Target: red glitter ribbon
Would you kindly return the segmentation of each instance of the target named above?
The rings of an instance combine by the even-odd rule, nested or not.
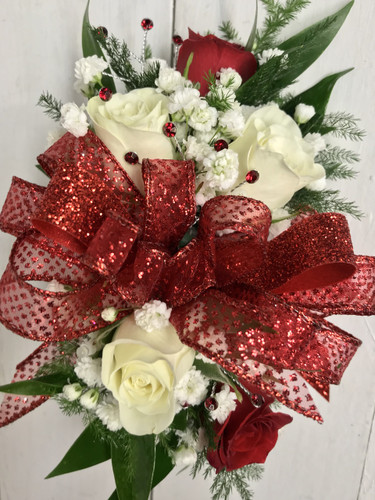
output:
[[[317,420],[321,420],[308,392],[305,379],[328,398],[328,384],[338,382],[360,342],[323,319],[323,315],[334,313],[374,314],[375,310],[375,258],[354,256],[346,219],[340,214],[316,214],[301,220],[272,241],[266,242],[271,219],[269,210],[263,203],[243,197],[219,196],[206,203],[201,211],[198,236],[179,251],[176,246],[194,221],[196,209],[194,163],[169,160],[147,160],[143,162],[144,198],[108,150],[90,131],[85,137],[77,139],[68,133],[38,159],[52,179],[46,189],[15,178],[0,217],[1,229],[17,236],[7,268],[0,282],[0,319],[9,329],[28,338],[49,342],[76,338],[106,325],[99,314],[107,307],[133,308],[155,298],[163,300],[173,307],[172,320],[182,341],[209,357],[240,377],[246,378],[287,405]],[[48,282],[54,279],[72,288],[71,292],[57,293],[35,288],[28,281]],[[129,314],[123,310],[118,317]]]

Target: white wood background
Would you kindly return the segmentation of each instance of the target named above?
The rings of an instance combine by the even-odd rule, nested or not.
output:
[[[341,326],[362,339],[364,343],[345,375],[339,388],[333,388],[330,405],[315,397],[325,419],[323,427],[297,414],[293,423],[281,432],[278,444],[269,457],[262,483],[255,484],[256,500],[370,500],[375,498],[375,442],[374,421],[375,399],[375,321],[371,318],[347,317],[334,320]],[[42,90],[48,90],[65,102],[78,98],[72,89],[74,61],[81,57],[80,28],[86,0],[1,0],[0,18],[1,70],[1,135],[0,203],[5,199],[12,175],[17,175],[31,181],[43,184],[44,180],[34,167],[36,156],[45,149],[47,132],[55,126],[35,105]],[[54,467],[81,430],[80,420],[62,416],[54,402],[49,402],[14,424],[0,430],[0,500],[45,500],[80,499],[105,500],[113,492],[114,486],[109,463],[67,476],[44,481],[43,477]],[[354,143],[353,148],[363,156],[357,181],[340,184],[342,191],[353,199],[357,199],[366,215],[361,223],[350,220],[356,253],[374,254],[374,193],[373,160],[375,156],[374,125],[374,39],[375,3],[371,0],[357,0],[342,30],[324,55],[300,80],[299,88],[306,88],[327,74],[355,66],[356,70],[338,82],[330,106],[331,110],[347,110],[360,117],[368,135],[364,143]],[[188,26],[196,30],[214,30],[222,20],[231,19],[245,41],[250,30],[255,5],[252,0],[175,0],[153,0],[134,1],[129,0],[91,0],[91,22],[96,25],[103,25],[118,36],[126,38],[132,51],[140,52],[142,34],[139,24],[143,17],[150,17],[156,25],[150,36],[155,56],[169,58],[172,30],[186,38]],[[10,381],[16,364],[30,353],[36,345],[2,329],[0,333],[0,384]],[[154,499],[209,499],[208,485],[202,481],[191,481],[186,473],[168,478],[155,492]],[[299,29],[337,10],[346,0],[312,0],[312,5],[299,18]],[[0,269],[4,270],[13,239],[2,234]]]

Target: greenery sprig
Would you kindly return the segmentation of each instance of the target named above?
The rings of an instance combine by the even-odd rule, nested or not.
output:
[[[50,93],[47,91],[41,94],[37,103],[40,106],[45,109],[43,110],[45,114],[54,120],[58,122],[61,117],[61,113],[62,101],[57,99]]]

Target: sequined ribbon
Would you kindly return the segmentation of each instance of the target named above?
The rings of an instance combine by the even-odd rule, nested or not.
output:
[[[18,236],[7,268],[0,283],[0,309],[2,322],[16,333],[33,339],[49,342],[78,337],[105,325],[99,314],[104,308],[112,306],[118,309],[134,308],[153,298],[165,299],[173,308],[172,320],[182,340],[241,377],[246,377],[288,405],[318,420],[322,419],[310,399],[304,379],[328,397],[328,383],[337,383],[360,342],[322,319],[315,311],[365,314],[374,313],[374,259],[366,257],[360,258],[353,255],[348,227],[345,218],[338,214],[317,214],[300,221],[269,243],[267,239],[270,222],[270,212],[264,204],[247,198],[227,196],[216,197],[202,208],[198,236],[178,252],[176,246],[195,219],[194,163],[169,160],[149,160],[142,163],[146,194],[144,199],[107,149],[94,134],[90,133],[78,140],[68,133],[38,159],[52,179],[46,189],[15,178],[0,218],[1,228]],[[72,287],[72,292],[58,293],[35,288],[28,281],[53,281]],[[353,301],[344,297],[350,288]]]

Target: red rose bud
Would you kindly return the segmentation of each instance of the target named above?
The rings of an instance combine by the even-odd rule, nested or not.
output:
[[[243,381],[242,382],[253,395],[260,395],[259,401],[265,401],[260,406],[253,404],[250,397],[242,391],[243,399],[242,403],[238,402],[235,410],[231,412],[224,424],[217,424],[215,428],[217,436],[217,449],[208,451],[207,458],[209,462],[218,472],[224,469],[231,471],[253,463],[264,463],[268,454],[273,448],[277,441],[279,429],[292,421],[292,417],[282,413],[274,413],[269,407],[273,399],[255,387]]]
[[[200,94],[205,96],[208,91],[208,82],[204,79],[208,74],[210,70],[213,75],[223,68],[232,68],[241,75],[243,82],[247,80],[256,72],[257,64],[255,57],[251,52],[245,50],[242,46],[220,39],[213,35],[202,36],[189,29],[189,38],[184,41],[180,48],[176,69],[183,74],[190,54],[195,53],[189,69],[188,77],[191,81],[200,83]]]

